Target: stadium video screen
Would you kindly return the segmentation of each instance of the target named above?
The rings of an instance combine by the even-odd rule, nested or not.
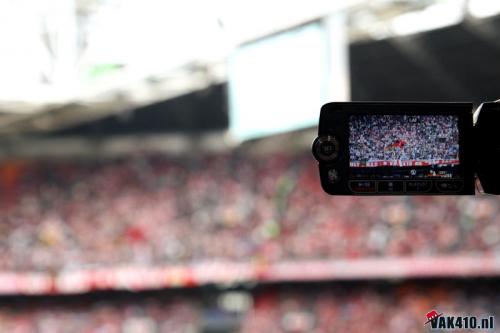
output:
[[[388,115],[372,114],[370,115],[350,115],[349,120],[349,156],[350,178],[389,178],[393,179],[436,178],[460,178],[459,137],[458,116],[454,115]]]
[[[327,71],[328,67],[328,42],[327,35],[322,25],[318,23],[311,23],[306,25],[242,45],[233,52],[228,63],[229,86],[230,130],[232,135],[241,141],[313,126],[317,123],[316,114],[309,111],[327,101],[327,91],[326,84],[330,75]]]

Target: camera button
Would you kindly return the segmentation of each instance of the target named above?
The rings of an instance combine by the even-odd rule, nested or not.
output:
[[[426,181],[407,181],[406,184],[406,192],[419,192],[421,193],[430,191],[432,187],[432,181],[428,180]]]
[[[440,180],[436,181],[436,186],[438,190],[438,191],[443,192],[450,193],[457,192],[461,191],[464,185],[464,181],[462,180]]]
[[[327,135],[316,138],[313,144],[313,155],[319,162],[323,161],[328,162],[336,160],[338,158],[339,154],[340,145],[338,140],[335,136]]]
[[[336,183],[340,181],[340,177],[339,172],[335,169],[329,169],[327,174],[328,180],[331,183]]]
[[[387,180],[389,181],[379,181],[378,184],[378,192],[381,193],[403,193],[404,191],[404,182],[402,181],[391,181]]]
[[[376,186],[376,182],[374,181],[365,180],[362,180],[358,181],[350,181],[349,183],[349,187],[352,192],[357,193],[375,193],[377,189]]]

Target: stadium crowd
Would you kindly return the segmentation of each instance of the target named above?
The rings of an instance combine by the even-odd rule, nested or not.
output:
[[[0,331],[16,333],[168,333],[192,333],[199,332],[200,312],[196,303],[188,298],[165,301],[161,300],[139,300],[135,302],[113,302],[107,301],[90,303],[84,302],[68,305],[54,303],[36,304],[11,306],[0,308]]]
[[[51,304],[46,301],[41,304],[31,300],[30,305],[22,303],[0,307],[0,331],[18,333],[183,333],[207,332],[278,333],[375,332],[421,332],[426,329],[426,314],[432,310],[448,315],[461,316],[476,316],[480,319],[496,314],[500,310],[498,282],[475,281],[458,282],[442,281],[407,282],[394,284],[356,283],[345,283],[329,285],[292,285],[265,287],[254,292],[253,301],[247,309],[237,316],[236,325],[221,325],[221,308],[208,306],[192,295],[179,298],[152,297],[146,298],[139,295],[133,300],[108,300],[96,302],[81,301]],[[218,321],[217,330],[213,325],[214,319]]]
[[[329,197],[320,188],[316,166],[309,154],[242,155],[237,152],[178,158],[157,155],[144,155],[111,160],[70,162],[22,162],[2,177],[0,208],[0,271],[57,271],[62,269],[104,267],[121,264],[149,266],[161,264],[186,264],[208,260],[219,260],[274,262],[285,259],[348,258],[391,256],[424,256],[454,254],[484,254],[500,252],[500,201],[493,197]]]
[[[357,115],[351,117],[349,122],[350,132],[350,161],[355,163],[396,160],[426,161],[437,160],[457,160],[459,151],[458,124],[456,116],[437,115],[429,116],[383,115]]]
[[[273,292],[268,291],[255,296],[255,304],[243,323],[242,333],[266,332],[273,333],[285,332],[296,333],[359,332],[400,332],[415,333],[431,330],[425,326],[427,313],[435,309],[446,316],[476,316],[478,320],[496,314],[500,308],[498,287],[492,285],[481,287],[473,286],[474,282],[469,282],[458,287],[451,281],[432,283],[428,282],[421,283],[408,282],[393,286],[376,287],[368,285],[357,285],[349,286],[335,285],[325,288],[305,287],[300,291],[294,289],[288,290],[281,288]]]

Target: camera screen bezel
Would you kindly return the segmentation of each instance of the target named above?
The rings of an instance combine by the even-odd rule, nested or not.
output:
[[[328,193],[336,195],[395,195],[399,194],[410,195],[469,195],[475,193],[474,186],[473,124],[473,103],[447,102],[335,102],[326,104],[321,108],[320,121],[318,129],[318,138],[327,137],[332,137],[339,142],[338,157],[333,161],[319,161],[320,176],[323,189]],[[370,179],[370,183],[366,183],[370,190],[373,180],[376,184],[375,190],[363,191],[354,191],[352,187],[353,181],[350,177],[351,169],[349,165],[350,158],[349,151],[349,119],[351,115],[453,115],[458,116],[460,170],[463,177],[459,180],[455,179],[446,180],[432,179],[424,179],[430,182],[431,186],[427,191],[415,191],[407,190],[407,182],[415,180],[387,179]],[[396,190],[392,192],[379,191],[378,184],[386,181],[399,182],[405,182],[402,190]],[[441,190],[442,185],[446,182],[452,184],[453,180],[457,184],[464,184],[453,190]],[[334,183],[329,176],[334,169],[337,177]]]

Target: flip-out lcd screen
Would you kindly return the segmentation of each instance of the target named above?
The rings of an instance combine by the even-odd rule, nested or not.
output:
[[[354,114],[349,116],[349,164],[350,172],[349,179],[368,179],[372,178],[383,179],[452,179],[461,178],[460,169],[459,122],[458,115],[440,115]]]

